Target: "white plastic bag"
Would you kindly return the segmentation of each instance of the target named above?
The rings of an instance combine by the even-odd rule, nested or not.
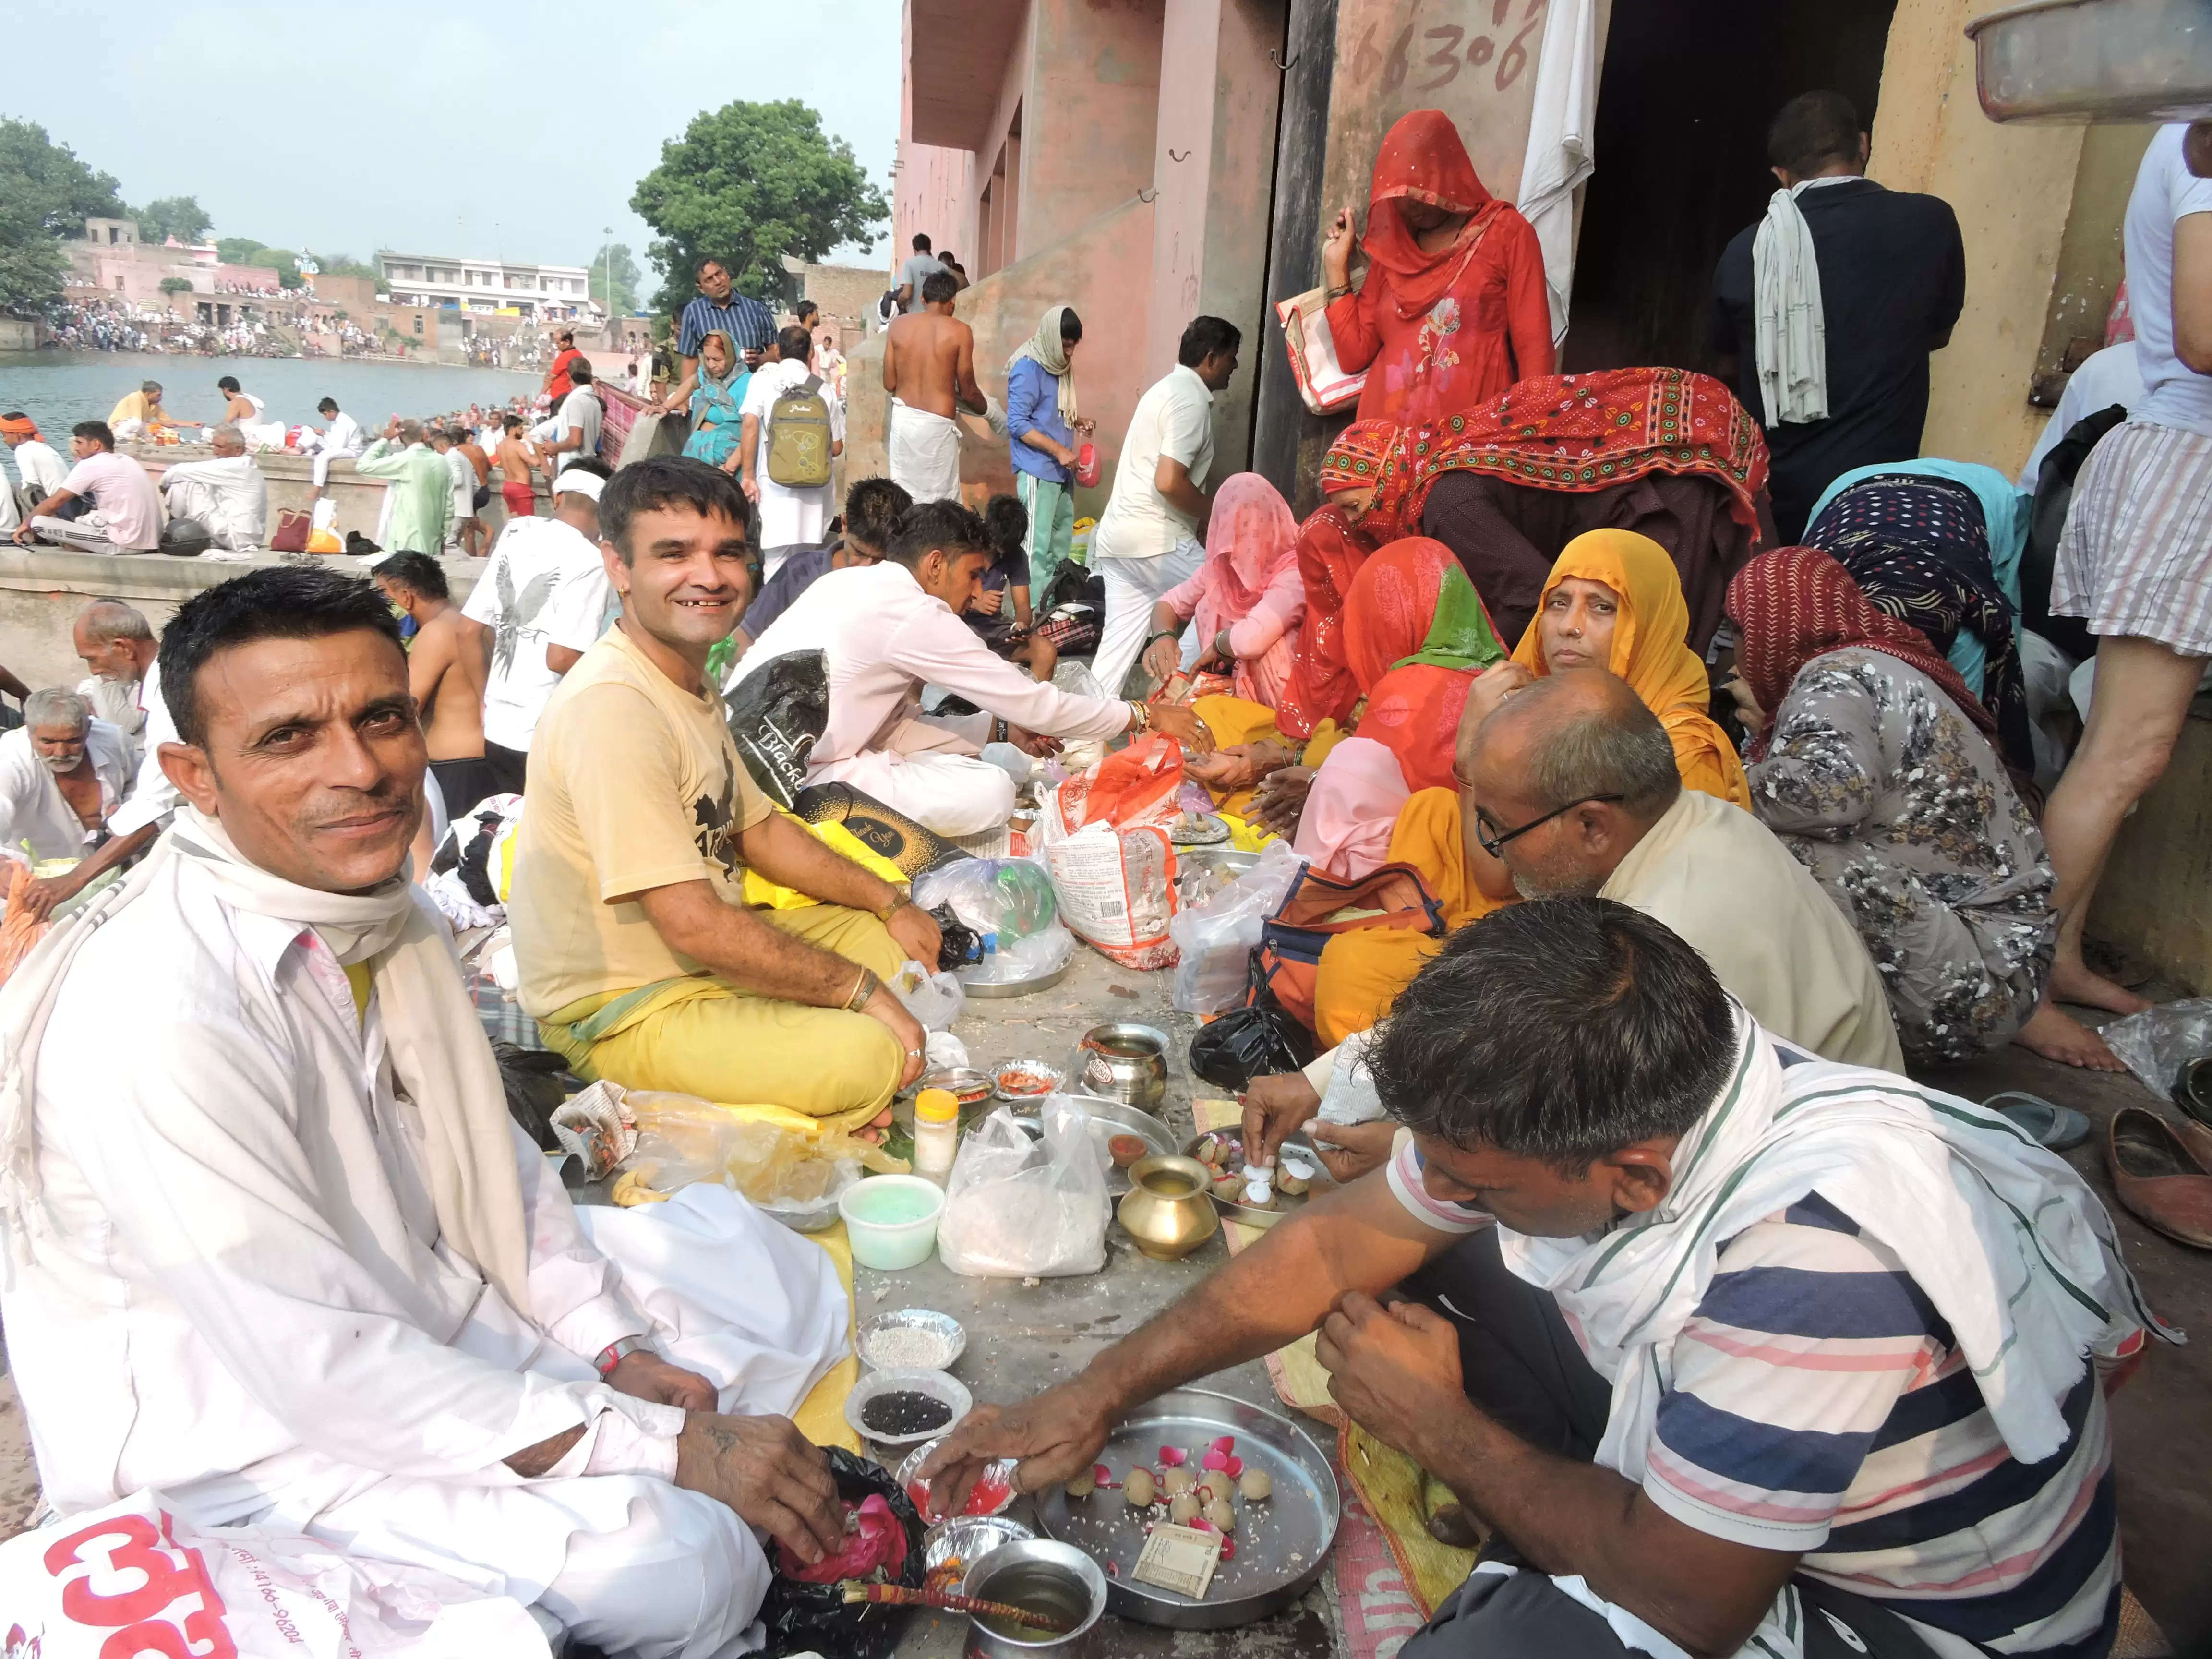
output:
[[[1180,1012],[1197,1014],[1218,1013],[1237,1005],[1245,995],[1250,953],[1260,945],[1264,921],[1279,908],[1305,862],[1285,840],[1270,842],[1253,868],[1201,904],[1175,915],[1168,931],[1181,956],[1173,987],[1173,1006]]]
[[[1002,934],[998,950],[978,963],[967,964],[957,971],[963,983],[969,986],[1036,980],[1064,968],[1074,952],[1075,940],[1073,933],[1055,921],[1043,931],[1007,943]]]
[[[1002,949],[1007,943],[1051,928],[1057,917],[1057,905],[1050,877],[1040,860],[1026,858],[987,859],[953,860],[917,878],[913,885],[913,901],[927,911],[949,906],[961,923],[977,933],[998,933]]]
[[[919,963],[908,959],[889,987],[926,1032],[946,1030],[960,1016],[964,1007],[965,994],[957,977],[950,971],[933,973]]]
[[[2108,1024],[2100,1032],[2112,1051],[2140,1081],[2162,1098],[2169,1098],[2185,1068],[2194,1060],[2212,1052],[2212,999],[2197,998],[2176,1000]]]
[[[112,1654],[297,1655],[302,1659],[549,1659],[547,1639],[530,1612],[512,1598],[494,1595],[425,1567],[356,1558],[323,1540],[245,1527],[200,1528],[173,1516],[172,1502],[157,1492],[143,1490],[119,1502],[0,1543],[0,1652],[51,1659],[97,1659]]]
[[[970,1276],[1018,1278],[1080,1275],[1099,1272],[1105,1261],[1104,1237],[1110,1208],[1087,1111],[1066,1097],[1052,1096],[1040,1109],[1042,1139],[1035,1139],[1006,1107],[994,1111],[963,1142],[948,1180],[945,1204],[938,1234],[938,1254],[948,1269]]]

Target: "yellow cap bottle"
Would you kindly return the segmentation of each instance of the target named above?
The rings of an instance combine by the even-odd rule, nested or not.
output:
[[[957,1151],[958,1134],[958,1103],[950,1090],[928,1089],[919,1091],[915,1103],[915,1120],[914,1173],[944,1185],[949,1178]]]

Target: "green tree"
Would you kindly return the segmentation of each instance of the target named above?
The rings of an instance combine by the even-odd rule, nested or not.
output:
[[[694,118],[681,139],[664,143],[659,164],[639,183],[629,204],[659,234],[647,251],[663,279],[655,306],[672,312],[691,297],[696,262],[709,255],[725,262],[738,290],[763,299],[787,297],[790,282],[781,256],[820,260],[833,248],[851,242],[867,251],[890,208],[882,191],[869,180],[846,141],[824,136],[818,113],[797,100],[763,103],[737,101]]]
[[[192,196],[179,196],[157,199],[126,215],[138,220],[141,240],[159,244],[173,235],[182,244],[199,245],[212,225],[212,219]]]
[[[605,244],[593,255],[590,268],[589,288],[590,296],[612,313],[619,314],[635,312],[638,303],[638,289],[641,275],[631,250],[623,243]],[[611,276],[611,301],[609,296],[609,273]]]
[[[222,260],[228,264],[252,265],[267,264],[270,262],[261,257],[270,251],[265,245],[252,238],[239,236],[217,238],[215,246]]]
[[[190,279],[173,276],[161,279],[158,284],[159,290],[166,295],[174,295],[188,293],[193,289]]]
[[[27,313],[60,297],[68,269],[58,240],[82,235],[85,218],[125,216],[114,178],[88,167],[67,146],[52,143],[43,128],[34,124],[0,117],[0,309]]]

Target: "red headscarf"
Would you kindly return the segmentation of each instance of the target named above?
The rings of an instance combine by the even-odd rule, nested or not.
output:
[[[1407,319],[1428,312],[1449,289],[1497,213],[1509,205],[1494,199],[1481,183],[1454,124],[1443,112],[1432,109],[1410,112],[1394,124],[1379,147],[1373,173],[1364,249],[1372,262],[1391,272],[1394,295],[1401,314]],[[1434,253],[1423,252],[1397,204],[1410,198],[1452,213],[1469,216],[1451,245]]]
[[[1806,663],[1820,655],[1851,647],[1875,650],[1905,661],[1934,680],[1984,732],[1995,736],[1996,720],[1953,666],[1917,629],[1873,606],[1843,566],[1820,549],[1794,545],[1776,550],[1753,559],[1727,587],[1725,608],[1739,629],[1737,666],[1766,719],[1753,745],[1753,754],[1765,750],[1779,706]]]
[[[1381,468],[1396,439],[1399,428],[1395,422],[1370,419],[1354,421],[1337,434],[1322,458],[1319,476],[1320,490],[1329,495],[1378,483]]]
[[[1368,699],[1357,733],[1389,747],[1397,757],[1409,790],[1449,787],[1459,720],[1476,668],[1441,665],[1435,658],[1470,664],[1495,660],[1503,654],[1474,591],[1455,556],[1440,542],[1414,537],[1393,543],[1365,562],[1353,583],[1345,607],[1345,648],[1350,672]],[[1458,623],[1439,629],[1439,611]],[[1407,663],[1419,653],[1432,659]]]
[[[1402,524],[1418,524],[1429,489],[1443,472],[1458,470],[1494,473],[1529,487],[1570,492],[1595,492],[1655,472],[1712,477],[1729,489],[1731,515],[1757,536],[1756,498],[1767,483],[1768,452],[1757,423],[1723,383],[1710,376],[1675,368],[1626,368],[1522,380],[1498,399],[1431,428],[1403,428],[1382,471],[1376,507]]]
[[[1286,737],[1310,738],[1323,720],[1345,720],[1360,695],[1345,662],[1342,630],[1344,603],[1359,569],[1374,551],[1376,544],[1337,507],[1326,505],[1311,514],[1299,529],[1295,552],[1306,597],[1290,680],[1277,708],[1277,729]]]

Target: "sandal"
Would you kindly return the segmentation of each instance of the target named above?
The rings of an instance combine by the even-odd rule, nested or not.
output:
[[[2093,1131],[2085,1114],[2022,1091],[2008,1091],[1994,1095],[1982,1103],[1986,1109],[1996,1111],[2049,1150],[2063,1152],[2086,1143]],[[2207,1084],[2212,1084],[2212,1073],[2208,1073]]]

